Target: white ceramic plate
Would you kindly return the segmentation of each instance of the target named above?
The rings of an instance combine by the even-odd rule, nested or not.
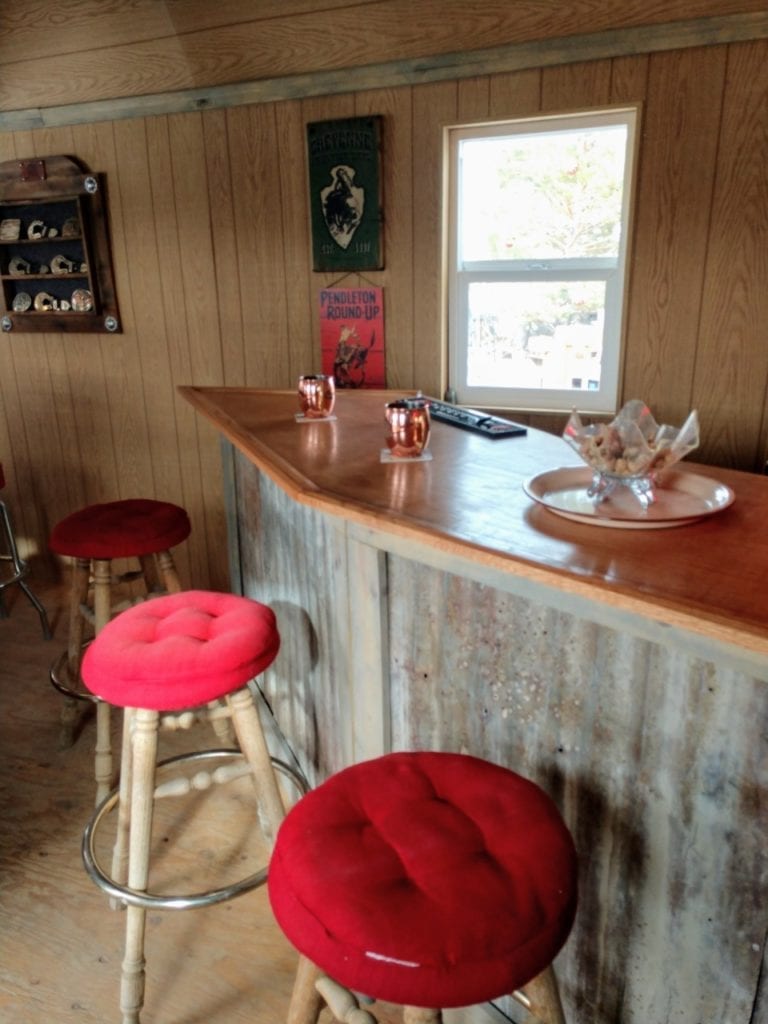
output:
[[[533,477],[524,484],[524,491],[534,500],[558,515],[578,522],[607,527],[643,529],[666,528],[690,523],[728,507],[734,500],[735,494],[729,487],[709,478],[687,471],[669,471],[663,478],[663,484],[656,487],[656,500],[647,510],[643,509],[633,494],[627,488],[621,488],[597,506],[587,494],[592,478],[592,471],[587,467],[569,467],[552,470]]]

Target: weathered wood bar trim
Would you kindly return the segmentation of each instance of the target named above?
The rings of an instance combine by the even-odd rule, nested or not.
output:
[[[613,30],[603,32],[511,44],[495,48],[461,52],[347,68],[276,77],[247,82],[55,106],[0,112],[0,131],[16,131],[217,109],[437,82],[536,68],[553,67],[572,63],[768,38],[768,13],[753,12]]]
[[[431,548],[411,538],[350,523],[348,529],[350,538],[400,557],[417,561],[432,568],[444,569],[478,583],[547,605],[572,615],[584,615],[588,609],[589,618],[596,623],[652,642],[683,650],[705,659],[727,659],[734,668],[768,682],[768,661],[763,651],[752,651],[732,641],[721,639],[708,633],[693,632],[681,624],[664,621],[661,617],[647,617],[648,609],[642,606],[602,600],[595,593],[586,601],[584,591],[555,586],[550,581],[512,573],[481,561],[455,552],[447,553],[445,548]]]

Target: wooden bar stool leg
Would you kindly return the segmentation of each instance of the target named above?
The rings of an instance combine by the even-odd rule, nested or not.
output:
[[[158,739],[158,712],[145,709],[136,709],[133,714],[132,745],[133,776],[131,790],[130,833],[128,876],[128,886],[142,892],[147,889],[154,796],[154,788]],[[139,1024],[139,1015],[144,1002],[145,972],[144,946],[146,909],[129,904],[126,909],[126,937],[121,980],[120,1005],[124,1024]]]
[[[376,1018],[366,1010],[362,1009],[354,995],[347,989],[322,973],[316,982],[315,987],[331,1011],[336,1021],[340,1024],[377,1024]]]
[[[177,593],[181,592],[182,588],[171,552],[167,550],[158,553],[156,557],[162,579],[165,589],[168,593]]]
[[[408,1006],[405,1006],[403,1014],[404,1024],[442,1024],[442,1012],[438,1009],[431,1009]]]
[[[111,791],[113,779],[113,767],[111,737],[111,707],[106,701],[99,701],[96,706],[96,736],[95,759],[96,805],[100,803]],[[94,623],[96,636],[106,626],[111,617],[112,597],[111,560],[94,560],[93,567],[94,609]]]
[[[224,746],[231,747],[235,745],[236,739],[231,717],[227,709],[226,702],[219,700],[209,702],[207,706],[210,714],[210,721],[215,734],[219,740]]]
[[[241,750],[252,769],[252,778],[256,789],[260,821],[263,833],[272,844],[285,814],[285,810],[258,713],[248,687],[244,688],[226,697],[232,712],[234,727]]]
[[[80,672],[85,621],[82,610],[87,603],[90,574],[90,560],[85,558],[77,558],[73,561],[70,595],[68,641],[67,646],[67,682],[74,690],[77,686]],[[78,716],[78,701],[72,697],[65,697],[60,716],[60,732],[59,745],[61,749],[67,749],[73,745]]]
[[[533,1016],[546,1024],[566,1024],[555,973],[551,965],[543,971],[523,987],[522,993],[514,993],[514,998],[529,1010]]]
[[[287,1024],[317,1024],[324,1002],[316,987],[316,983],[321,976],[321,972],[314,963],[305,957],[300,956],[298,966],[287,1017]]]
[[[138,557],[148,597],[161,592],[159,577],[156,560],[154,555],[143,555]]]
[[[115,841],[112,860],[112,877],[119,885],[127,884],[128,855],[128,847],[130,831],[130,807],[133,773],[133,716],[132,709],[125,708],[123,714],[123,732],[119,787],[120,787]],[[117,900],[112,905],[117,908]]]

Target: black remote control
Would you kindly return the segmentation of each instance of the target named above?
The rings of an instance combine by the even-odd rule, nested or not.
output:
[[[428,396],[423,396],[423,400],[428,403],[431,417],[435,420],[463,428],[490,438],[497,438],[517,436],[526,436],[527,428],[501,417],[484,413],[480,411],[445,402]]]

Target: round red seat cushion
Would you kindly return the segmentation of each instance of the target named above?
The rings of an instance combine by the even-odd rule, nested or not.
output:
[[[170,711],[196,707],[241,688],[274,660],[281,643],[274,614],[269,607],[244,597],[211,591],[186,591],[151,599],[120,613],[101,630],[85,652],[81,670],[83,681],[89,690],[112,705]]]
[[[0,489],[4,488],[5,484],[5,480],[2,463],[0,463]]]
[[[403,1005],[442,1008],[474,1005],[512,992],[543,970],[559,951],[571,928],[577,902],[576,857],[571,837],[551,799],[535,784],[500,766],[466,755],[429,752],[394,753],[343,770],[301,799],[288,814],[280,829],[269,870],[269,897],[278,923],[294,946],[336,981],[359,993]]]
[[[59,554],[82,558],[106,560],[123,557],[136,557],[168,550],[187,538],[192,530],[185,509],[171,503],[146,499],[127,499],[108,503],[90,505],[67,516],[53,528],[49,542],[51,549]]]

